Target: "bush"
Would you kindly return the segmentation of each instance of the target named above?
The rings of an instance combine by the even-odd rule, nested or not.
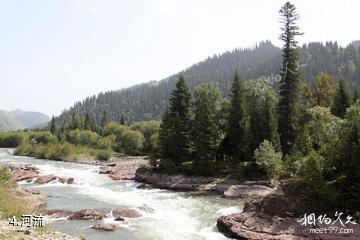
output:
[[[98,142],[97,143],[97,148],[102,149],[107,149],[112,148],[114,147],[116,138],[115,135],[111,134],[111,135],[106,136],[108,137],[103,137],[99,138]]]
[[[304,177],[307,182],[314,186],[322,185],[323,181],[323,172],[324,158],[315,151],[311,151],[306,157],[302,158],[301,163],[301,164],[298,175]]]
[[[108,149],[104,150],[99,150],[96,155],[96,158],[99,160],[106,160],[110,159],[112,155],[112,151]]]
[[[143,135],[141,132],[132,130],[129,130],[124,133],[123,134],[121,138],[121,143],[120,141],[121,146],[126,153],[133,154],[139,154],[142,152],[144,145],[145,140]]]
[[[51,143],[55,143],[57,142],[57,138],[54,135],[47,131],[42,131],[44,132],[32,132],[29,137],[29,140],[35,139],[36,143],[45,144]]]
[[[267,141],[269,140],[264,140],[260,145],[255,151],[254,158],[255,156],[256,162],[260,168],[266,171],[268,179],[272,178],[276,178],[280,175],[282,166],[282,153],[280,152],[276,152],[274,147],[271,142]]]
[[[25,139],[25,134],[21,133],[0,133],[0,147],[12,147],[10,148],[16,147],[22,143]]]
[[[71,143],[75,144],[76,145],[80,145],[84,146],[95,147],[97,143],[99,137],[98,134],[89,130],[81,130],[75,129],[77,130],[70,131],[67,136],[67,140]]]

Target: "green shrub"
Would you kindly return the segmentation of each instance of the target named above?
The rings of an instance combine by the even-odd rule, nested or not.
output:
[[[256,160],[256,162],[259,166],[262,169],[266,171],[268,179],[272,178],[276,178],[279,177],[281,171],[282,165],[282,154],[281,152],[277,152],[276,153],[275,148],[272,144],[272,143],[265,139],[255,151],[254,156]]]
[[[108,136],[99,138],[98,142],[97,143],[97,148],[102,149],[109,149],[114,147],[116,138],[115,135],[111,134],[109,135]]]
[[[301,163],[301,164],[298,175],[304,177],[306,181],[312,184],[313,185],[317,185],[322,183],[323,181],[323,174],[324,158],[319,154],[315,151],[311,151],[308,155],[302,158]]]
[[[25,139],[25,134],[23,133],[10,133],[4,132],[6,133],[0,133],[0,147],[5,147],[14,148],[21,144]]]
[[[142,152],[144,145],[145,140],[143,135],[141,132],[133,130],[127,130],[129,131],[125,131],[122,136],[120,142],[122,148],[126,153],[133,154],[139,154]]]
[[[57,142],[57,138],[54,135],[47,131],[42,131],[44,132],[32,132],[29,137],[29,140],[35,139],[36,143],[45,144],[51,143],[55,143]]]
[[[96,158],[99,160],[106,160],[110,159],[112,155],[112,151],[108,149],[104,150],[101,150],[97,151]]]

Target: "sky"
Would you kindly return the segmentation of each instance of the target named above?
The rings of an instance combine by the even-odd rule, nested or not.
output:
[[[60,114],[62,110],[71,107],[75,102],[103,91],[114,90],[153,80],[161,80],[186,68],[210,56],[241,47],[251,47],[264,40],[270,40],[277,46],[282,46],[279,40],[280,28],[278,11],[285,1],[273,0],[95,0],[0,0],[0,109],[7,110],[21,109],[44,112],[50,116]],[[316,41],[337,41],[340,45],[345,46],[352,41],[360,38],[359,24],[360,20],[360,0],[293,0],[301,17],[298,24],[305,34],[298,38],[300,44]]]

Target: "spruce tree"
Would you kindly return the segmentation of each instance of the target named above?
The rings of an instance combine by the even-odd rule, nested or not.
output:
[[[248,160],[249,156],[249,146],[250,142],[249,139],[250,119],[246,94],[243,81],[241,81],[237,70],[234,75],[234,80],[231,88],[230,99],[229,113],[227,121],[227,126],[226,135],[223,141],[222,146],[225,150],[226,154],[228,155],[236,161],[243,161]]]
[[[101,127],[104,128],[105,126],[109,121],[108,116],[106,111],[103,111],[103,115],[101,121]]]
[[[174,144],[172,151],[172,159],[176,165],[180,166],[184,161],[189,160],[190,156],[190,135],[191,125],[190,127],[191,101],[192,101],[190,92],[185,80],[183,76],[180,76],[175,89],[171,94],[170,103],[170,113],[172,120],[172,130],[173,132],[171,140]]]
[[[360,98],[360,95],[359,90],[357,86],[355,86],[355,88],[353,92],[353,102],[357,102]]]
[[[84,124],[84,130],[91,130],[90,121],[90,119],[89,114],[86,114]]]
[[[122,112],[120,116],[120,124],[122,125],[126,125],[125,116]]]
[[[71,130],[73,130],[77,129],[82,130],[83,128],[84,121],[83,118],[76,113],[73,113],[71,123]]]
[[[337,116],[342,118],[344,117],[346,113],[346,109],[351,106],[351,99],[350,94],[347,83],[343,77],[341,77],[339,81],[336,94],[332,108],[332,113]]]
[[[297,115],[299,100],[299,85],[300,81],[299,64],[299,60],[297,48],[297,43],[294,37],[303,34],[299,32],[299,28],[296,24],[296,22],[299,18],[299,16],[294,5],[287,1],[281,8],[279,12],[281,17],[281,23],[284,25],[281,27],[282,33],[279,38],[284,42],[282,53],[283,59],[281,70],[281,79],[279,89],[279,93],[280,97],[278,106],[279,120],[279,129],[281,136],[281,143],[283,152],[288,153],[296,137]]]
[[[53,115],[52,117],[50,129],[50,132],[55,135],[56,131],[56,128],[55,119]]]
[[[270,141],[275,148],[276,150],[280,150],[280,137],[278,131],[278,122],[275,102],[270,96],[266,96],[264,107],[264,138]]]
[[[90,130],[94,132],[97,132],[98,130],[95,118],[94,117],[90,117]]]
[[[171,149],[173,129],[171,128],[173,127],[171,115],[169,109],[167,108],[164,113],[162,117],[162,121],[160,125],[159,136],[159,155],[161,159],[171,159],[172,157],[172,153]]]
[[[195,92],[194,114],[193,133],[193,137],[195,156],[192,167],[195,173],[202,175],[210,175],[214,173],[214,164],[216,151],[220,140],[220,134],[218,116],[217,112],[219,107],[218,100],[220,96],[220,92],[218,88],[209,84],[198,86]]]

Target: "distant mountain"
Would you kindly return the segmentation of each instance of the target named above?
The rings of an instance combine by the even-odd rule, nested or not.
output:
[[[12,111],[7,112],[9,111],[0,110],[0,131],[10,131],[19,130],[23,129],[28,128],[30,129],[38,126],[41,127],[46,125],[50,120],[50,118],[46,115],[42,113],[29,111],[23,111],[19,109],[18,110]]]
[[[24,127],[25,128],[32,128],[38,126],[43,125],[49,122],[50,121],[50,117],[45,114],[38,112],[29,111],[25,111],[18,109],[17,110],[11,111],[8,112],[9,115],[16,120],[21,123]]]
[[[22,124],[15,119],[10,116],[7,111],[0,110],[0,131],[13,131],[21,129],[25,128],[24,127]]]
[[[228,94],[235,69],[239,70],[242,79],[256,79],[263,77],[267,79],[270,84],[276,85],[277,80],[279,80],[279,72],[282,60],[280,48],[276,47],[268,40],[257,45],[253,48],[239,49],[224,53],[220,55],[216,55],[192,66],[185,70],[160,81],[154,81],[119,90],[102,93],[87,98],[81,102],[75,103],[73,107],[65,111],[57,118],[57,122],[61,123],[65,120],[70,120],[73,113],[77,113],[83,116],[90,114],[99,124],[103,111],[106,111],[112,120],[118,121],[120,114],[124,114],[129,122],[152,119],[159,119],[164,111],[171,93],[180,74],[184,75],[191,90],[197,86],[204,83],[212,83],[218,86],[225,96]],[[345,48],[341,47],[335,42],[320,43],[316,42],[304,45],[299,48],[302,64],[301,63],[303,77],[306,82],[311,83],[316,75],[323,72],[338,76],[342,75],[348,80],[350,87],[356,87],[360,85],[360,51],[356,41]]]

